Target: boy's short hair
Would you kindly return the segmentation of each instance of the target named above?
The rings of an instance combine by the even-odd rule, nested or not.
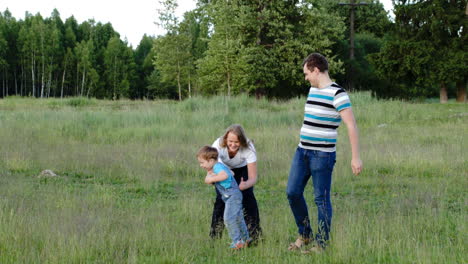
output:
[[[216,161],[218,158],[218,152],[216,148],[212,147],[207,145],[207,146],[202,147],[197,153],[197,158],[201,158],[205,160],[215,159]]]

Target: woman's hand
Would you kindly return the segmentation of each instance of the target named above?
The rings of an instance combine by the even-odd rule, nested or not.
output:
[[[242,191],[247,189],[251,187],[252,186],[249,186],[247,182],[242,179],[244,178],[241,178],[241,182],[239,184],[239,189]]]
[[[248,176],[248,180],[246,181],[243,180],[243,178],[241,178],[241,182],[239,184],[239,189],[242,191],[248,189],[252,187],[256,184],[257,180],[257,167],[256,162],[251,163],[247,164]]]

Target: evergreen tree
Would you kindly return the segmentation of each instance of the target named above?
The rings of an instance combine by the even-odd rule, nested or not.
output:
[[[149,79],[151,75],[154,70],[154,66],[152,61],[155,56],[152,51],[154,37],[150,37],[145,34],[141,40],[134,53],[136,68],[137,75],[138,77],[136,82],[135,89],[131,91],[130,96],[132,98],[151,98],[154,96],[149,93],[148,85],[149,87]]]
[[[372,56],[372,61],[380,75],[391,80],[395,83],[391,90],[380,91],[380,95],[384,97],[398,97],[407,98],[432,96],[436,94],[438,86],[441,102],[445,102],[447,98],[447,86],[456,83],[463,83],[461,93],[466,94],[466,87],[468,58],[466,50],[466,35],[467,21],[465,16],[466,0],[453,0],[449,1],[437,0],[426,1],[418,0],[410,1],[400,0],[395,2],[395,26],[389,39],[385,44],[381,52]]]

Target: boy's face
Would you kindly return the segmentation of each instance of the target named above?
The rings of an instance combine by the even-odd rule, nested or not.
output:
[[[198,157],[198,161],[200,165],[200,167],[208,171],[212,170],[213,166],[215,165],[217,161],[214,159],[212,159],[206,160],[200,157]]]

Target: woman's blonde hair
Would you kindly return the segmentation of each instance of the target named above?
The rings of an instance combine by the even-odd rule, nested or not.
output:
[[[243,128],[240,124],[233,124],[227,128],[224,134],[221,139],[220,144],[221,147],[227,147],[227,137],[229,133],[232,133],[237,136],[239,141],[242,148],[248,148],[249,146],[250,141],[249,141]]]

